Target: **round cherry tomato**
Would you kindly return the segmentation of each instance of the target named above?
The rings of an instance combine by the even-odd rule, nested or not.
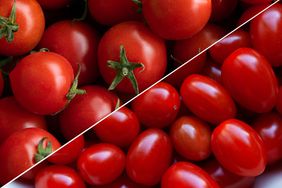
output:
[[[49,166],[43,169],[36,175],[35,182],[35,188],[53,188],[57,187],[64,188],[84,188],[86,187],[81,177],[72,168],[64,166],[58,166],[60,165],[56,166]]]
[[[3,76],[0,70],[0,96],[1,98],[4,88],[4,81]]]
[[[94,130],[97,135],[101,141],[108,143],[111,143],[123,148],[129,146],[136,137],[138,135],[140,128],[139,121],[136,116],[134,112],[133,112],[129,109],[125,107],[122,107],[122,108],[112,114],[107,118],[94,127]]]
[[[128,93],[137,93],[141,90],[143,90],[160,79],[165,73],[167,61],[166,47],[164,41],[153,33],[141,23],[135,22],[126,22],[114,26],[104,34],[100,42],[98,50],[98,61],[99,69],[105,81],[109,84],[111,84],[110,89],[114,89],[117,84],[117,90]],[[122,79],[125,77],[130,79]]]
[[[47,129],[46,124],[46,122],[43,116],[36,115],[24,109],[18,104],[14,98],[15,97],[9,96],[11,97],[7,97],[0,99],[0,128],[1,132],[0,137],[0,143],[1,143],[8,137],[13,133],[23,129],[28,128],[35,127],[43,129]]]
[[[217,159],[223,167],[231,172],[241,176],[256,176],[260,175],[264,171],[266,164],[266,152],[261,138],[256,131],[247,124],[241,121],[235,119],[231,119],[223,122],[218,126],[215,129],[212,134],[211,144],[213,153]]]
[[[219,188],[218,184],[203,170],[197,166],[191,163],[187,162],[178,162],[174,164],[165,172],[165,173],[162,178],[161,184],[161,188],[212,188]]]
[[[55,23],[46,29],[39,45],[40,48],[46,48],[53,52],[57,53],[65,57],[71,64],[75,73],[78,71],[78,63],[81,67],[81,71],[79,77],[79,84],[88,84],[94,82],[98,75],[97,55],[98,45],[98,36],[96,32],[92,27],[87,24],[83,22],[78,21],[64,20]]]
[[[235,117],[236,113],[236,107],[232,99],[226,90],[219,84],[215,81],[205,76],[194,74],[187,77],[183,83],[180,92],[184,102],[187,107],[195,114],[202,119],[213,124],[217,124],[227,119]]]
[[[12,134],[4,141],[0,147],[0,164],[1,168],[0,175],[0,183],[4,184],[11,180],[21,173],[28,169],[41,160],[53,151],[54,151],[60,147],[60,143],[51,134],[44,130],[39,128],[27,128],[20,131],[16,132]],[[30,180],[34,178],[34,174],[26,174],[22,177]]]
[[[136,114],[138,118],[142,123],[144,125],[151,128],[163,128],[169,125],[173,122],[176,117],[180,107],[180,97],[178,93],[174,87],[164,82],[160,82],[153,87],[148,90],[133,101],[132,102],[132,109]]]
[[[225,20],[229,18],[234,12],[238,3],[238,0],[212,0],[212,9],[211,20],[213,21],[220,22]]]
[[[124,169],[125,163],[125,154],[119,148],[114,145],[108,144],[96,144],[84,150],[79,157],[77,163],[77,167],[83,179],[87,182],[92,185],[104,185],[112,182],[119,177],[122,173]]]
[[[70,0],[37,0],[40,5],[45,9],[51,10],[63,8],[70,4]]]
[[[142,0],[142,11],[145,18],[148,24],[152,30],[165,39],[176,40],[188,38],[199,32],[206,24],[210,18],[212,6],[211,4],[211,0],[204,0],[200,1],[194,0],[173,0],[175,1],[167,0]],[[201,16],[198,14],[201,13]]]
[[[249,48],[239,48],[226,58],[222,67],[222,79],[225,87],[230,93],[235,100],[246,109],[259,113],[267,112],[271,110],[274,106],[276,102],[278,94],[278,85],[277,80],[271,66],[266,59],[254,50]]]
[[[169,166],[172,160],[172,145],[169,136],[164,132],[158,129],[148,129],[141,133],[132,144],[129,149],[127,156],[126,163],[126,167],[127,175],[134,181],[141,184],[150,186],[155,185],[160,181],[162,176],[165,171]]]
[[[10,0],[0,0],[0,16],[5,18],[14,17],[15,15],[15,20],[11,19],[9,25],[14,25],[13,27],[9,27],[8,31],[14,33],[9,37],[4,34],[4,38],[0,38],[0,55],[9,56],[23,55],[23,54],[27,53],[33,49],[37,45],[41,38],[44,31],[45,23],[44,15],[42,10],[40,6],[36,0],[16,0],[18,1]],[[1,30],[8,26],[4,24],[0,26]],[[14,16],[13,17],[13,6],[15,2]]]

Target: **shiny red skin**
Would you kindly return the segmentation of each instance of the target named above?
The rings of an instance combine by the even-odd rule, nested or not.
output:
[[[56,138],[46,131],[42,129],[38,128],[29,128],[16,132],[11,135],[5,140],[0,147],[0,163],[1,167],[0,176],[0,183],[4,184],[11,180],[26,170],[31,167],[36,163],[34,157],[37,152],[37,147],[40,141],[41,140],[46,137],[48,139],[44,143],[44,147],[46,147],[47,141],[50,141],[52,145],[52,151],[54,151],[60,147],[60,143],[58,142]],[[24,175],[21,177],[28,180],[34,179],[34,174],[28,173]]]
[[[211,152],[210,142],[211,136],[211,131],[209,127],[206,123],[199,119],[195,117],[191,116],[184,116],[180,118],[179,118],[175,121],[171,127],[170,132],[170,137],[172,141],[174,147],[177,152],[187,160],[198,161],[208,158]]]
[[[137,22],[126,22],[116,25],[107,31],[102,38],[99,45],[98,52],[98,61],[99,69],[103,78],[109,85],[113,80],[116,74],[115,70],[108,67],[107,62],[109,60],[115,61],[119,61],[120,49],[120,45],[123,45],[125,49],[127,57],[130,62],[141,63],[144,65],[144,69],[140,68],[135,69],[134,72],[138,85],[140,92],[160,79],[164,74],[166,69],[167,63],[167,59],[166,48],[165,44],[163,40],[153,33],[141,23]],[[135,93],[133,89],[132,85],[128,79],[123,79],[123,81],[115,88],[119,91],[127,93]]]
[[[222,166],[226,169],[235,174],[242,176],[248,176],[252,177],[260,175],[264,170],[267,162],[266,153],[263,141],[256,131],[247,124],[243,122],[236,119],[230,119],[223,122],[218,126],[215,129],[212,134],[211,145],[213,153]]]
[[[68,93],[73,81],[74,77],[73,70],[68,60],[58,54],[50,52],[37,52],[27,56],[20,60],[16,66],[10,74],[11,85],[15,98],[23,107],[31,112],[42,115],[48,115],[56,113],[60,111],[65,107],[68,102],[66,95]]]
[[[212,11],[210,20],[217,22],[220,22],[225,20],[229,18],[234,12],[238,3],[238,0],[212,0]]]
[[[97,33],[91,26],[86,23],[80,21],[64,20],[55,23],[47,28],[39,44],[39,48],[46,48],[53,52],[57,53],[65,57],[71,64],[75,74],[78,70],[78,63],[81,67],[81,71],[79,77],[79,83],[80,85],[92,83],[94,81],[95,81],[98,75],[97,54],[99,38]]]
[[[126,163],[126,171],[128,176],[134,181],[141,184],[149,186],[155,185],[159,183],[163,174],[169,166],[172,161],[172,152],[173,148],[169,137],[166,133],[161,130],[157,129],[147,129],[138,136],[132,144],[129,149],[127,154]]]
[[[150,128],[163,128],[169,126],[173,122],[177,115],[180,107],[180,97],[177,91],[173,86],[169,84],[164,82],[160,82],[153,87],[148,90],[133,101],[131,105],[132,109],[135,113],[143,125]]]
[[[82,95],[76,96],[64,111],[60,115],[59,122],[60,120],[60,126],[62,133],[65,138],[69,140],[74,137],[78,134],[82,132],[113,111],[116,105],[116,101],[113,100],[114,97],[113,94],[106,90],[106,89],[99,86],[85,86],[80,89],[86,90],[86,94]]]
[[[274,66],[281,66],[282,64],[282,57],[281,50],[282,52],[282,47],[280,44],[282,41],[282,4],[277,4],[273,6],[261,14],[252,21],[250,27],[250,32],[252,39],[252,43],[255,49],[267,58],[270,64]]]
[[[178,162],[174,164],[165,172],[165,173],[162,178],[161,187],[162,188],[213,188],[219,188],[218,184],[203,170],[199,167],[191,163],[187,162]]]
[[[194,35],[200,31],[207,23],[210,17],[212,7],[211,0],[204,0],[200,1],[194,0],[142,0],[142,12],[146,21],[152,30],[163,38],[171,40],[178,40],[188,38]],[[199,18],[199,11],[201,15]]]
[[[221,72],[221,68],[218,64],[214,63],[214,61],[210,59],[209,59],[205,62],[205,66],[202,71],[202,74],[209,77],[210,78],[221,84],[222,84]]]
[[[209,52],[213,60],[217,63],[221,65],[222,65],[225,59],[233,52],[237,49],[239,48],[246,47],[251,47],[251,39],[249,33],[242,30],[237,30],[222,40],[220,41],[211,48],[210,47]]]
[[[101,141],[106,143],[110,143],[123,148],[127,147],[131,144],[138,134],[140,130],[140,124],[138,119],[134,112],[133,112],[129,109],[125,107],[122,107],[122,108],[112,114],[107,118],[95,126],[93,129],[97,136]]]
[[[62,165],[70,164],[76,160],[84,148],[85,144],[84,136],[82,135],[81,135],[66,145],[65,145],[62,147],[51,156],[46,159],[53,164]]]
[[[267,159],[268,163],[271,164],[278,161],[278,160],[282,159],[282,147],[280,143],[282,142],[282,117],[277,112],[273,112],[271,113],[263,114],[257,118],[255,120],[252,124],[253,127],[258,133],[261,137],[264,143],[266,149]]]
[[[79,157],[77,163],[77,167],[80,174],[85,181],[92,185],[104,185],[112,182],[119,177],[122,173],[124,169],[125,163],[125,155],[122,150],[114,145],[110,144],[106,144],[100,143],[102,144],[96,144],[84,150]]]
[[[86,187],[82,179],[75,170],[69,167],[57,165],[53,165],[55,166],[49,166],[45,168],[44,168],[36,175],[35,182],[35,188],[49,188],[53,187],[64,188],[84,188]]]
[[[0,55],[9,56],[23,55],[23,54],[27,53],[33,49],[37,45],[41,38],[44,31],[45,23],[44,15],[42,10],[40,6],[36,0],[16,0],[16,22],[19,27],[18,31],[14,33],[14,40],[10,43],[7,42],[5,38],[0,39]],[[14,0],[0,0],[0,16],[9,17],[13,4]]]
[[[89,0],[88,3],[88,7],[91,17],[99,23],[105,25],[115,25],[122,22],[133,20],[138,20],[142,17],[138,14],[137,9],[138,11],[138,7],[133,1],[125,0],[107,0],[106,4],[104,0]]]
[[[7,97],[0,99],[0,128],[1,132],[0,137],[0,143],[2,143],[13,133],[22,130],[22,129],[35,127],[43,129],[47,129],[46,121],[44,117],[39,115],[34,114],[28,111],[27,111],[19,105],[16,101],[14,97],[10,96],[11,97]]]
[[[40,5],[45,9],[52,10],[54,10],[58,9],[63,8],[70,4],[70,0],[37,0]]]
[[[210,123],[215,124],[221,123],[223,121],[235,117],[237,111],[234,103],[231,97],[227,91],[220,84],[213,80],[205,76],[195,74],[187,77],[184,81],[180,89],[180,93],[183,99],[184,103],[188,108],[192,112],[202,119]]]
[[[279,113],[282,114],[282,87],[280,86],[279,88],[278,97],[276,105],[276,108]]]
[[[278,85],[276,77],[268,61],[261,55],[254,50],[250,48],[239,48],[230,55],[224,62],[222,69],[222,78],[225,88],[229,91],[231,95],[239,104],[245,108],[254,112],[261,113],[270,111],[274,106],[276,102],[278,95]]]
[[[2,73],[0,73],[0,98],[2,96],[4,88],[4,81]]]

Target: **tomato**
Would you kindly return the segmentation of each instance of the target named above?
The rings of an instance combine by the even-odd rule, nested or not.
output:
[[[209,59],[204,63],[206,64],[202,71],[202,74],[209,77],[210,78],[221,84],[222,83],[221,74],[221,69],[218,64],[214,63],[214,61],[210,59]]]
[[[45,9],[52,10],[61,8],[65,7],[70,4],[70,0],[37,0],[40,5]]]
[[[12,11],[13,3],[15,2],[15,9],[14,16],[15,14],[15,20],[11,19],[9,21],[9,25],[14,25],[12,29],[10,26],[10,32],[15,33],[9,37],[7,36],[8,32],[4,34],[4,38],[0,38],[0,55],[9,56],[23,55],[23,54],[27,53],[33,49],[37,45],[41,38],[44,31],[45,23],[44,15],[42,10],[39,4],[34,0],[17,0],[16,3],[14,0],[0,0],[0,14],[1,18],[8,18]],[[0,26],[1,30],[7,27],[7,24],[1,24]],[[12,42],[8,42],[8,40]]]
[[[2,74],[0,70],[0,98],[2,96],[4,88],[4,79]]]
[[[211,143],[212,151],[216,158],[224,168],[235,174],[242,176],[256,176],[260,175],[264,171],[266,164],[266,152],[261,138],[256,131],[247,124],[243,122],[236,119],[230,119],[223,122],[218,126],[215,129],[212,134]]]
[[[254,112],[261,113],[270,111],[274,106],[276,102],[278,94],[278,85],[277,80],[271,66],[265,58],[254,50],[249,48],[239,48],[226,58],[222,67],[222,79],[225,87],[236,101],[245,108]]]
[[[75,161],[83,150],[85,143],[83,134],[73,140],[62,147],[48,158],[47,160],[52,163],[60,165],[64,165],[69,164]]]
[[[278,97],[277,101],[276,108],[281,115],[282,113],[282,88],[280,85],[279,90]]]
[[[105,81],[112,86],[108,89],[113,89],[117,86],[118,91],[129,93],[137,93],[141,90],[143,90],[160,79],[165,73],[167,61],[166,47],[164,41],[153,33],[141,23],[135,22],[126,22],[114,26],[105,33],[100,42],[98,50],[98,63],[101,74]],[[125,77],[129,79],[124,79]]]
[[[139,133],[140,127],[139,121],[136,116],[134,112],[133,112],[129,109],[125,107],[122,107],[122,108],[112,114],[107,118],[98,124],[93,128],[95,132],[99,138],[102,142],[115,144],[116,146],[123,147],[128,147]]]
[[[16,101],[14,97],[10,96],[11,97],[7,97],[0,99],[0,128],[1,132],[0,137],[0,143],[3,143],[5,139],[6,139],[13,133],[21,130],[27,128],[35,127],[43,129],[47,129],[46,122],[46,121],[43,116],[36,115],[22,108]]]
[[[211,18],[209,18],[213,21],[220,22],[225,20],[229,18],[234,12],[238,3],[238,0],[212,0],[212,11]]]
[[[191,163],[187,162],[178,162],[174,164],[173,164],[165,173],[162,178],[161,187],[162,188],[213,188],[219,188],[218,184],[203,170],[197,166]]]
[[[209,19],[211,14],[211,0],[204,0],[200,1],[194,0],[142,0],[142,11],[145,18],[148,24],[153,31],[162,37],[166,39],[173,40],[178,40],[188,38],[194,35],[200,31],[205,26]],[[201,16],[198,14],[201,13]]]
[[[219,84],[215,81],[205,76],[195,74],[187,77],[184,81],[181,87],[180,92],[184,102],[188,109],[202,119],[213,124],[217,124],[227,119],[235,117],[236,113],[236,107],[232,99],[226,90]]]
[[[53,165],[55,166],[49,166],[43,169],[36,175],[35,182],[35,188],[51,188],[55,187],[66,188],[84,188],[86,187],[83,181],[79,175],[72,168],[64,166],[59,166]]]
[[[183,116],[175,121],[171,127],[170,132],[170,137],[172,141],[174,147],[177,152],[186,159],[188,160],[199,161],[208,158],[211,152],[210,143],[211,136],[211,132],[209,126],[198,118],[191,116]]]
[[[108,144],[96,144],[84,150],[79,157],[77,163],[77,167],[80,174],[85,181],[92,185],[104,185],[112,182],[119,177],[122,173],[124,169],[125,163],[125,154],[119,148],[114,145]]]
[[[104,0],[89,0],[88,3],[89,10],[91,17],[97,21],[99,23],[105,25],[114,25],[123,22],[133,20],[138,20],[142,17],[138,14],[138,6],[131,0],[107,0],[106,4]]]
[[[0,183],[4,184],[11,180],[26,170],[31,167],[43,158],[60,147],[60,143],[51,134],[44,130],[39,128],[27,128],[20,131],[16,132],[12,134],[4,141],[0,147],[0,164],[1,168],[0,175]],[[34,174],[26,174],[22,177],[30,180],[34,178]]]
[[[247,21],[250,19],[254,16],[259,13],[263,10],[268,6],[270,5],[267,4],[263,4],[261,5],[256,5],[252,6],[244,11],[243,13],[238,20],[237,25],[238,26],[239,26],[245,23],[245,22],[247,23],[243,26],[245,26],[250,24],[251,23]]]
[[[273,1],[271,0],[239,0],[241,1],[248,4],[263,4],[270,3]]]
[[[82,87],[86,92],[86,94],[78,96],[72,101],[69,105],[60,115],[60,126],[62,133],[65,138],[69,140],[79,134],[93,125],[107,115],[113,111],[116,105],[116,97],[111,93],[105,89],[99,86],[86,86]]]
[[[97,78],[98,74],[97,56],[98,44],[99,39],[96,31],[89,25],[83,22],[78,21],[64,20],[55,23],[46,29],[42,38],[39,44],[39,48],[46,48],[53,52],[57,53],[65,57],[71,64],[75,73],[78,71],[78,64],[80,64],[81,68],[79,79],[79,84],[88,84],[93,82]]]
[[[169,137],[166,133],[161,130],[157,129],[147,129],[138,136],[129,148],[126,160],[126,171],[128,176],[134,181],[141,184],[150,186],[155,185],[160,181],[162,176],[165,171],[169,166],[172,160],[172,145]]]
[[[251,22],[250,31],[251,36],[252,38],[252,42],[255,49],[268,59],[270,64],[274,66],[281,66],[282,64],[282,56],[281,52],[282,48],[280,44],[282,41],[282,37],[281,33],[282,31],[282,5],[277,3],[277,4],[268,9],[257,17]]]
[[[162,128],[166,127],[172,123],[176,117],[178,113],[180,106],[180,97],[176,89],[171,85],[164,82],[160,82],[153,87],[148,90],[133,101],[132,102],[132,109],[136,114],[141,123],[147,127],[154,128]]]

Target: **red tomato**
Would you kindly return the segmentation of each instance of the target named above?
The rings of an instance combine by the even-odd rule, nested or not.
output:
[[[205,76],[195,74],[186,78],[181,87],[180,93],[186,106],[195,114],[202,119],[213,124],[217,124],[227,119],[235,117],[236,113],[236,107],[232,99],[226,90],[219,84],[215,81]]]
[[[83,135],[82,135],[78,137],[62,147],[48,158],[47,160],[52,163],[60,165],[64,165],[69,164],[75,161],[83,150],[85,144],[84,137]]]
[[[202,74],[209,77],[210,78],[221,84],[222,83],[221,74],[221,69],[218,64],[214,63],[211,59],[209,59],[204,63],[206,64],[202,71]]]
[[[60,147],[60,143],[51,134],[46,131],[42,129],[36,128],[28,128],[14,133],[8,137],[5,141],[0,147],[0,164],[1,168],[0,175],[0,182],[3,184],[7,183],[10,180],[34,165],[41,159],[45,157],[53,151]],[[24,174],[23,178],[31,180],[34,174]]]
[[[169,166],[172,160],[172,145],[169,136],[164,132],[158,129],[148,129],[141,133],[132,144],[129,149],[127,156],[126,163],[126,167],[127,175],[134,181],[138,183],[150,186],[155,185],[160,181],[162,176],[165,171]]]
[[[249,48],[239,48],[226,58],[222,67],[222,79],[225,87],[230,93],[235,100],[241,105],[247,109],[258,113],[267,112],[271,110],[274,106],[276,102],[278,94],[278,85],[277,80],[271,66],[266,59],[254,50]]]
[[[2,94],[4,89],[4,81],[3,76],[1,72],[0,70],[0,98]]]
[[[15,13],[15,20],[8,24],[13,24],[15,28],[9,31],[14,32],[14,37],[8,37],[4,35],[4,39],[0,37],[0,55],[9,56],[23,55],[23,54],[27,53],[33,49],[37,45],[41,38],[44,31],[45,23],[44,15],[42,10],[39,4],[34,0],[17,0],[16,2],[13,0],[0,0],[0,16],[8,18],[12,11],[14,1],[16,6]],[[1,23],[0,28],[2,29],[8,26],[6,24],[2,25]],[[5,38],[5,37],[9,39],[12,42],[8,42]]]
[[[165,73],[167,61],[166,58],[166,49],[164,41],[153,33],[141,23],[135,22],[124,22],[113,27],[105,33],[100,42],[98,50],[98,59],[99,69],[105,81],[109,84],[112,84],[109,89],[114,89],[118,83],[117,90],[128,93],[137,93],[141,90],[143,90],[160,79]],[[122,79],[125,77],[130,79]],[[111,63],[110,68],[109,63]]]
[[[142,0],[142,11],[145,18],[148,24],[155,33],[166,39],[175,40],[183,39],[191,37],[197,33],[205,26],[209,19],[211,14],[211,0],[204,0],[200,1],[196,0]],[[201,13],[201,16],[198,14]]]
[[[273,1],[271,0],[239,0],[241,1],[248,4],[263,4],[270,3]]]
[[[0,128],[1,132],[0,137],[0,143],[1,143],[6,139],[13,133],[21,130],[27,128],[35,127],[43,129],[47,129],[46,124],[46,122],[43,116],[36,115],[28,111],[27,111],[20,106],[13,97],[7,97],[0,99]]]
[[[98,36],[96,32],[92,27],[87,24],[83,22],[67,20],[59,21],[48,27],[43,36],[39,45],[40,48],[46,48],[53,52],[57,53],[65,57],[71,64],[75,73],[78,71],[78,64],[80,64],[81,68],[79,79],[79,84],[88,84],[94,82],[98,75],[97,55],[98,45]]]
[[[252,6],[244,11],[240,18],[239,19],[237,23],[237,26],[241,26],[240,25],[245,23],[246,22],[254,16],[259,13],[263,10],[268,6],[268,4],[264,4],[262,5],[256,5]],[[249,23],[250,22],[246,23],[247,24],[243,26],[245,26],[249,24]]]
[[[238,0],[212,0],[212,9],[211,20],[213,21],[220,22],[225,20],[229,18],[234,12],[238,3]]]
[[[155,128],[162,128],[166,127],[172,123],[176,117],[180,107],[180,97],[176,89],[171,85],[164,82],[160,82],[140,96],[133,101],[132,102],[132,109],[136,114],[138,118],[146,127]]]
[[[282,86],[280,86],[279,89],[278,97],[277,101],[276,108],[281,115],[282,113]]]
[[[77,167],[80,174],[85,181],[92,185],[104,185],[112,182],[119,177],[122,173],[124,169],[125,163],[125,154],[119,148],[114,145],[108,144],[96,144],[84,150],[79,157],[77,163]]]
[[[268,9],[257,17],[251,22],[250,31],[254,48],[268,59],[270,64],[274,66],[281,66],[282,64],[282,46],[280,45],[282,42],[282,4],[277,4]]]
[[[117,145],[115,146],[124,147],[128,147],[139,133],[140,127],[137,117],[134,112],[133,112],[129,109],[125,107],[122,107],[122,108],[112,114],[107,118],[94,127],[94,130],[100,140],[106,143],[111,143]]]
[[[61,166],[57,165],[59,166],[50,166],[43,169],[36,175],[35,182],[35,188],[84,188],[86,187],[81,177],[71,168],[65,166]]]
[[[45,9],[52,10],[61,8],[65,7],[70,4],[70,0],[37,0],[40,5]]]
[[[172,141],[174,147],[177,152],[186,159],[196,161],[203,160],[209,157],[211,150],[210,146],[211,132],[209,126],[198,118],[191,116],[183,116],[175,121],[172,126],[170,130],[170,137]]]
[[[86,91],[86,94],[78,96],[72,101],[69,105],[60,115],[60,127],[64,137],[69,140],[82,132],[113,111],[116,105],[116,100],[114,101],[115,96],[111,93],[105,89],[99,86],[85,86],[81,88]]]
[[[161,188],[213,188],[219,188],[218,184],[203,170],[197,166],[191,163],[187,162],[177,162],[168,169],[162,177]]]
[[[241,121],[234,119],[229,120],[225,121],[215,128],[214,132],[212,134],[211,144],[213,153],[217,159],[221,164],[224,168],[235,174],[242,176],[256,176],[260,175],[264,171],[266,164],[266,154],[262,139],[254,129],[253,129],[247,124]]]

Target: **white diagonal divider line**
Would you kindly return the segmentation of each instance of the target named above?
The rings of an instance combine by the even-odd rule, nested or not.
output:
[[[104,120],[123,107],[124,107],[141,95],[153,87],[157,84],[161,82],[178,70],[180,69],[199,56],[210,49],[212,47],[233,33],[262,13],[280,1],[281,0],[275,0],[274,2],[262,10],[246,21],[224,36],[200,52],[192,58],[187,61],[163,77],[147,88],[137,95],[135,96],[115,110],[104,117],[97,122],[93,125],[88,128],[69,141],[53,152],[53,153],[46,157],[42,160],[26,170],[16,177],[3,186],[1,187],[4,188],[12,188],[7,186],[11,183],[16,180],[24,174],[44,161],[49,157],[59,150],[63,148],[73,141],[74,140],[88,131]]]

